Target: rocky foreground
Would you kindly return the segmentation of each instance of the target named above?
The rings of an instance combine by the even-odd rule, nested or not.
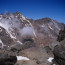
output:
[[[0,14],[0,65],[65,65],[65,25],[61,23],[58,23],[58,22],[47,17],[48,18],[44,18],[37,20],[29,19],[23,16],[21,13],[17,12],[16,13],[12,13]]]

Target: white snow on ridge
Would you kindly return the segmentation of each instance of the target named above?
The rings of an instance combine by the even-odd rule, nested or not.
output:
[[[0,43],[3,43],[1,39],[0,38]]]
[[[31,60],[29,58],[21,56],[17,56],[17,60]]]
[[[9,46],[8,45],[8,47],[9,47]]]
[[[11,38],[17,39],[16,38],[16,37],[9,33]]]
[[[39,27],[45,27],[45,25],[43,24]]]
[[[50,26],[48,27],[52,30],[54,29]]]
[[[1,23],[0,21],[0,26],[4,28],[10,35],[11,38],[16,38],[10,33],[9,29],[10,27],[8,23]]]
[[[0,21],[0,26],[2,26],[2,23]]]
[[[22,19],[25,20],[27,19],[22,15]]]
[[[20,44],[24,44],[22,42],[18,41],[16,41]]]
[[[54,29],[48,24],[49,28],[52,30]]]
[[[50,58],[46,60],[49,62],[53,62],[51,61],[55,58],[51,57],[48,57]]]

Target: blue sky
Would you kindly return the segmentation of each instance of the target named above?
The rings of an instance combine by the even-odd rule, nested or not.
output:
[[[64,22],[65,24],[65,0],[0,0],[0,13],[6,13],[7,11],[10,12],[14,12],[19,11],[20,12],[25,16],[29,18],[35,19],[39,19],[47,17],[51,17],[49,18],[56,20],[60,22]]]

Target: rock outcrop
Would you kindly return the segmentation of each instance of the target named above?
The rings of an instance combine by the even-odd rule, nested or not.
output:
[[[17,58],[15,54],[5,51],[7,50],[3,50],[1,51],[0,49],[0,65],[13,65],[17,62]]]
[[[60,65],[65,65],[65,47],[61,45],[57,46],[56,45],[53,52],[55,61]]]
[[[65,27],[64,30],[60,30],[57,40],[58,42],[59,40],[59,45],[57,45],[54,47],[54,51],[53,52],[55,61],[60,65],[65,65]]]

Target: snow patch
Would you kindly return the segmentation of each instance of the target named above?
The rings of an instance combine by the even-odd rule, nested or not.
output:
[[[27,19],[22,15],[22,19],[25,20]]]
[[[8,47],[9,47],[9,46],[8,45]]]
[[[10,27],[8,23],[1,23],[0,21],[0,26],[4,28],[10,35],[11,38],[16,38],[10,33],[9,29]]]
[[[0,38],[0,43],[3,43],[1,39]]]
[[[55,58],[51,57],[48,57],[50,58],[46,60],[49,62],[53,62],[51,61]]]
[[[43,25],[39,26],[41,27],[45,27],[44,23]]]
[[[16,18],[18,17],[17,15]]]
[[[18,41],[16,41],[20,44],[24,44],[22,42]]]
[[[52,30],[54,29],[50,26],[48,27]]]
[[[49,28],[52,30],[54,29],[48,24]]]
[[[9,33],[11,37],[11,38],[15,39],[17,38]]]
[[[17,56],[17,60],[31,60],[29,58],[21,56]]]

